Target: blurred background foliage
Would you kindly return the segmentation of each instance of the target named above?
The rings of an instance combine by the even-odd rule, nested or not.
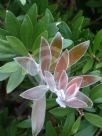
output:
[[[18,95],[23,91],[35,85],[36,85],[36,81],[32,84],[26,74],[12,59],[16,56],[23,56],[28,54],[28,52],[32,53],[38,61],[38,48],[39,50],[41,36],[44,36],[50,42],[53,37],[57,31],[60,31],[64,39],[63,46],[63,50],[67,48],[69,49],[81,42],[86,40],[90,40],[90,46],[87,53],[85,55],[78,63],[71,67],[70,72],[68,71],[69,76],[85,74],[92,74],[97,75],[102,77],[102,24],[102,0],[48,0],[0,0],[0,82],[0,136],[31,136],[31,127],[30,120],[31,106],[31,102],[22,99]],[[99,83],[81,90],[93,100],[94,104],[93,109],[84,109],[85,116],[81,118],[75,110],[69,108],[63,109],[56,104],[55,99],[51,94],[47,93],[47,104],[46,119],[44,127],[42,131],[39,135],[42,136],[73,136],[71,135],[80,136],[102,136],[102,83]],[[20,48],[17,46],[20,45]]]

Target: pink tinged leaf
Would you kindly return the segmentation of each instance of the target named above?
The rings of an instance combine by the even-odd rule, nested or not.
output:
[[[91,41],[86,41],[82,43],[81,43],[78,45],[74,47],[70,50],[69,51],[69,56],[70,60],[68,61],[70,61],[70,65],[71,65],[75,63],[80,59],[82,58],[80,57],[84,57],[83,56],[86,52],[89,46],[90,42]]]
[[[46,39],[42,38],[41,41],[40,55],[39,60],[40,58],[39,62],[40,61],[42,73],[43,73],[43,75],[45,70],[49,70],[49,69],[51,58],[51,53],[49,45]]]
[[[78,92],[76,96],[77,98],[78,99],[83,101],[88,105],[87,108],[92,108],[93,104],[92,100],[84,94],[82,92]]]
[[[50,66],[50,69],[53,73],[55,69],[56,62],[62,50],[62,37],[60,33],[58,32],[55,36],[51,43],[50,47],[52,56],[52,58]]]
[[[66,71],[63,71],[60,77],[58,85],[58,89],[61,89],[65,90],[67,86],[68,82],[68,77]]]
[[[80,76],[77,77],[81,77],[83,80],[82,81],[81,88],[89,86],[96,83],[97,82],[101,80],[102,80],[102,78],[98,76],[88,75],[84,75]],[[75,78],[78,78],[76,77],[72,77],[68,80],[72,80]],[[72,81],[70,81],[70,82],[71,82]]]
[[[13,59],[26,71],[26,72],[32,76],[34,76],[38,73],[39,69],[39,66],[38,65],[32,57],[17,57]]]
[[[41,85],[36,87],[35,87],[28,90],[20,94],[20,96],[26,99],[33,100],[38,100],[45,95],[45,94],[48,90],[48,87],[45,85]]]
[[[88,106],[84,101],[77,99],[79,98],[74,97],[74,98],[69,99],[66,101],[66,105],[72,108],[86,108]]]
[[[55,80],[57,80],[58,81],[63,71],[66,71],[68,67],[69,63],[69,55],[68,50],[65,50],[62,55],[58,61],[56,65],[54,74],[55,78]]]
[[[38,101],[33,101],[32,112],[31,118],[32,126],[32,132],[33,136],[37,136],[42,129],[44,124],[45,117],[46,105],[46,99],[45,95]]]
[[[67,89],[65,93],[66,94],[66,98],[70,97],[74,97],[77,93],[79,90],[79,88],[76,83],[72,84],[67,88]]]
[[[74,78],[68,83],[67,88],[69,88],[72,84],[76,84],[79,89],[81,85],[83,80],[83,77],[77,76],[79,77]]]
[[[51,90],[54,91],[55,87],[56,89],[56,84],[54,78],[54,77],[50,72],[46,71],[44,72],[45,74],[45,80]]]

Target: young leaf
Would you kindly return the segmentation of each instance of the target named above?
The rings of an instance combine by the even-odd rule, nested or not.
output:
[[[1,73],[0,71],[0,81],[2,81],[8,78],[10,75],[9,73]]]
[[[92,68],[93,64],[93,60],[89,59],[88,59],[86,64],[84,66],[82,70],[83,75],[84,74],[90,70]]]
[[[18,122],[18,127],[21,128],[31,128],[31,119],[28,119],[24,120],[19,123]]]
[[[45,117],[46,105],[46,99],[45,95],[38,101],[33,101],[32,112],[31,118],[32,124],[32,134],[35,136],[37,136],[41,130],[44,124]]]
[[[46,39],[42,38],[41,41],[40,53],[40,57],[38,58],[40,58],[39,62],[40,61],[41,68],[43,75],[44,73],[44,71],[48,71],[50,66],[51,56],[52,58],[50,48],[48,43]]]
[[[28,56],[28,52],[24,45],[18,38],[11,36],[7,36],[7,38],[6,36],[7,40],[9,43],[13,51],[18,55],[24,56]]]
[[[51,65],[50,63],[50,68],[53,72],[54,71],[56,62],[62,50],[62,38],[60,33],[58,32],[53,39],[50,46],[52,56]]]
[[[48,87],[45,85],[41,85],[34,87],[27,90],[20,94],[20,96],[26,99],[33,100],[38,100],[42,98],[48,90]]]
[[[70,50],[69,51],[69,61],[70,65],[72,65],[82,58],[86,52],[89,46],[90,42],[88,41],[84,41],[86,42],[81,43],[78,45],[74,47]]]
[[[78,77],[82,77],[83,81],[81,85],[82,88],[85,87],[89,86],[96,83],[97,82],[101,80],[102,80],[102,78],[98,76],[88,75],[80,75],[82,76],[78,76]],[[69,80],[71,80],[77,77],[71,77]]]
[[[68,50],[65,50],[62,55],[59,59],[56,65],[54,73],[55,79],[58,81],[63,71],[66,71],[68,67],[69,63],[69,54]]]

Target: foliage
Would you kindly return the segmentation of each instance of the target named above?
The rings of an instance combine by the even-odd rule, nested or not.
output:
[[[3,105],[0,109],[0,129],[2,136],[14,136],[18,135],[25,136],[31,136],[31,128],[29,116],[32,103],[24,100],[19,97],[19,94],[25,90],[37,85],[38,76],[32,80],[32,77],[27,75],[26,71],[17,64],[13,59],[14,57],[21,56],[27,56],[29,52],[34,56],[36,61],[38,62],[38,51],[40,46],[41,36],[45,37],[50,43],[55,35],[58,31],[62,34],[63,38],[63,50],[72,48],[77,44],[85,41],[90,39],[90,46],[87,53],[85,55],[77,64],[73,65],[69,71],[67,72],[69,76],[77,75],[86,74],[94,75],[102,77],[102,45],[102,30],[101,26],[102,16],[102,0],[97,1],[93,0],[82,1],[80,0],[74,0],[74,2],[68,1],[66,0],[62,2],[55,2],[44,0],[15,0],[5,1],[1,0],[0,5],[0,69],[0,104]],[[89,109],[84,109],[83,111],[85,115],[81,117],[76,110],[69,108],[64,109],[58,106],[52,93],[47,92],[47,106],[45,123],[43,129],[39,135],[43,135],[48,136],[52,135],[55,136],[59,135],[64,136],[69,136],[73,135],[78,136],[94,136],[99,130],[102,126],[102,86],[101,82],[96,85],[82,89],[82,91],[91,98],[94,104],[93,108]]]

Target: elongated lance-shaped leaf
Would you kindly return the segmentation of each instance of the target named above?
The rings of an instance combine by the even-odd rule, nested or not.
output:
[[[63,71],[60,77],[58,84],[58,89],[62,89],[65,90],[67,86],[68,82],[68,77],[66,71]]]
[[[20,94],[20,96],[26,99],[33,100],[38,100],[42,98],[48,90],[48,87],[45,85],[39,85],[39,86],[31,88],[32,89],[29,89],[26,91]]]
[[[46,99],[45,95],[38,101],[33,101],[32,113],[31,117],[32,125],[32,132],[33,136],[37,136],[41,130],[43,126],[45,118],[46,104]]]
[[[52,58],[50,66],[50,70],[53,72],[55,68],[56,62],[62,50],[62,38],[60,33],[58,32],[53,39],[50,46],[52,57]]]
[[[75,63],[80,59],[82,58],[80,57],[84,57],[83,56],[86,52],[89,46],[90,42],[91,41],[86,41],[82,43],[81,43],[78,45],[69,50],[69,57],[70,61],[69,59],[70,65],[71,65]]]
[[[55,78],[55,80],[57,80],[58,81],[63,71],[66,71],[68,67],[69,63],[69,55],[68,50],[65,50],[62,55],[58,61],[56,65],[54,74]]]
[[[34,76],[38,73],[39,69],[38,65],[32,57],[17,57],[13,59],[26,71],[26,72],[32,76]]]
[[[46,39],[42,37],[41,39],[41,43],[40,54],[39,61],[40,61],[42,73],[44,74],[44,71],[48,71],[49,69],[51,58],[51,53],[49,45]]]
[[[102,78],[98,76],[90,75],[79,75],[81,76],[71,77],[68,79],[71,80],[77,77],[82,77],[83,80],[82,81],[81,88],[83,88],[91,85],[94,84],[99,81],[102,80]]]
[[[78,99],[83,101],[88,105],[87,108],[91,108],[93,105],[93,103],[91,99],[84,94],[79,91],[78,92],[76,95],[76,96]]]
[[[56,89],[56,84],[54,78],[54,77],[49,71],[45,71],[45,78],[46,82],[51,90],[54,91],[55,87]]]
[[[74,97],[70,99],[69,98],[66,102],[66,105],[72,108],[86,108],[88,106],[87,103],[84,102],[84,101],[77,99],[79,98]]]

